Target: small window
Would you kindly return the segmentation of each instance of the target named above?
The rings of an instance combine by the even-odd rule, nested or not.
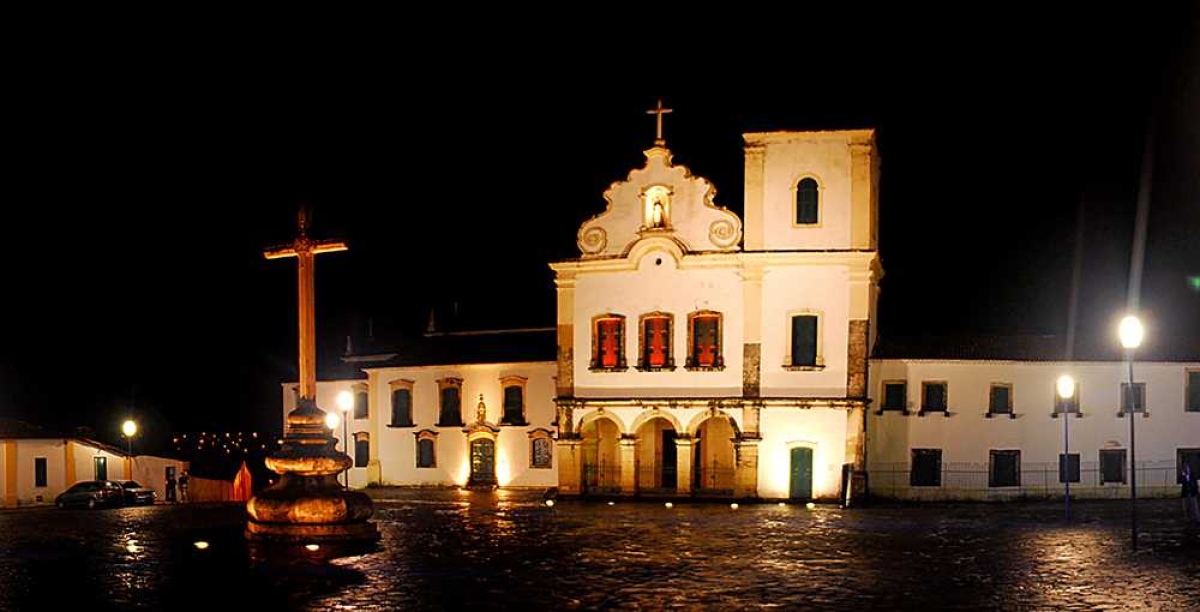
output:
[[[34,486],[40,488],[47,487],[47,458],[43,457],[36,457],[34,462],[35,474],[35,482]]]
[[[1080,394],[1080,387],[1077,381],[1074,390],[1074,396],[1065,399],[1059,396],[1056,390],[1051,390],[1054,394],[1054,415],[1063,414],[1080,414],[1080,406],[1079,402]]]
[[[667,368],[673,366],[671,346],[672,341],[670,316],[663,314],[653,314],[644,316],[642,320],[641,354],[640,367],[644,369]]]
[[[1008,384],[992,384],[990,388],[989,405],[989,414],[996,415],[1011,415],[1013,412],[1012,397],[1012,386]]]
[[[990,454],[989,477],[989,487],[1011,487],[1020,486],[1020,450],[991,450]]]
[[[816,180],[812,178],[804,178],[799,181],[796,188],[796,225],[808,225],[817,224],[819,219],[819,189]]]
[[[720,368],[724,367],[721,349],[721,317],[720,313],[703,312],[690,315],[690,322],[691,331],[690,338],[691,350],[689,356],[689,367],[698,368]]]
[[[1200,412],[1200,371],[1195,370],[1187,372],[1187,385],[1185,411],[1194,412]]]
[[[1110,483],[1126,483],[1126,453],[1124,449],[1105,449],[1100,451],[1100,460],[1101,484]]]
[[[502,423],[512,425],[521,425],[525,424],[524,411],[524,389],[518,385],[509,385],[504,388],[503,411]]]
[[[552,453],[553,443],[551,439],[547,437],[537,437],[532,439],[531,458],[531,467],[537,469],[548,469],[552,467]]]
[[[791,318],[791,361],[793,366],[818,366],[818,360],[818,317],[814,315],[798,315]]]
[[[912,461],[910,479],[910,486],[941,486],[941,467],[942,449],[912,449]]]
[[[617,315],[611,315],[597,318],[594,325],[593,336],[593,352],[592,369],[622,369],[626,367],[624,355],[624,317]]]
[[[365,419],[369,418],[369,414],[368,393],[364,390],[357,390],[354,394],[354,419]]]
[[[461,379],[452,378],[438,380],[440,390],[439,394],[440,404],[438,426],[461,426],[463,422],[461,406]]]
[[[1067,482],[1076,483],[1080,482],[1080,455],[1075,452],[1070,454],[1059,454],[1059,483],[1065,483]]]
[[[884,401],[881,410],[897,410],[902,411],[906,410],[907,405],[906,382],[889,382],[884,384]]]
[[[94,459],[94,480],[107,480],[107,457],[101,456],[96,456]]]
[[[412,404],[412,392],[411,388],[405,387],[392,389],[392,420],[391,425],[397,427],[407,427],[413,425]]]
[[[425,438],[417,440],[417,468],[432,468],[436,467],[435,447],[435,441],[431,438]]]
[[[1138,382],[1133,385],[1133,405],[1132,412],[1142,413],[1146,413],[1145,400],[1145,383]],[[1120,416],[1130,412],[1130,388],[1128,383],[1121,383],[1120,402]]]
[[[355,467],[360,468],[367,467],[370,461],[370,449],[369,434],[365,432],[354,433],[355,443],[355,453],[354,457]]]
[[[923,382],[923,398],[921,412],[947,412],[947,383],[943,382]]]

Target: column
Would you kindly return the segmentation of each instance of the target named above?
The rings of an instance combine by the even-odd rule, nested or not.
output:
[[[765,207],[764,203],[765,145],[748,145],[745,149],[744,198],[744,230],[745,250],[751,251],[764,249],[764,230],[765,224],[764,213]]]
[[[77,481],[75,457],[75,444],[73,440],[66,440],[64,446],[65,478],[64,489],[70,487]]]
[[[558,397],[572,397],[574,393],[573,377],[574,355],[574,327],[573,323],[574,311],[574,296],[575,280],[573,276],[567,276],[565,272],[560,271],[555,281],[557,289],[557,363],[556,391]]]
[[[623,434],[619,440],[620,466],[620,477],[621,495],[626,496],[634,496],[637,492],[636,481],[637,477],[636,446],[637,441],[636,436],[629,434]]]
[[[764,272],[761,262],[747,261],[741,273],[742,278],[743,300],[743,397],[754,398],[760,397],[762,316],[762,284]]]
[[[734,493],[735,497],[744,498],[757,497],[758,455],[759,439],[743,438],[735,443],[736,461],[736,469]]]
[[[559,495],[579,495],[581,491],[581,461],[580,452],[581,440],[577,438],[560,438],[557,444],[558,485]]]
[[[17,447],[18,441],[14,439],[4,441],[5,477],[4,505],[8,507],[15,507],[18,501],[17,488],[17,459]]]
[[[690,495],[692,492],[692,478],[694,441],[689,434],[679,434],[675,440],[677,451],[677,493],[680,495]]]

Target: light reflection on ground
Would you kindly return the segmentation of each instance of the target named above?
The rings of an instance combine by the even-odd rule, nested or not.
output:
[[[778,607],[816,609],[1018,609],[1099,608],[1188,609],[1200,601],[1200,529],[1183,526],[1177,500],[1144,501],[1142,553],[1130,554],[1124,502],[1078,503],[1074,522],[1064,525],[1057,504],[894,506],[854,509],[742,503],[737,511],[724,504],[616,503],[563,500],[549,508],[539,493],[426,491],[373,491],[382,541],[374,549],[248,547],[242,537],[241,508],[220,505],[135,508],[91,512],[45,509],[0,511],[0,609],[42,609],[48,603],[119,608],[209,607],[323,609],[450,609],[516,607],[532,609]]]

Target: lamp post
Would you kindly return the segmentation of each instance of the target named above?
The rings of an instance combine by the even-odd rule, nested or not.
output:
[[[348,432],[348,422],[350,419],[350,412],[353,408],[354,404],[354,395],[349,391],[342,390],[337,397],[337,405],[339,409],[343,414],[342,420],[343,426],[343,443],[346,455],[349,456]],[[344,485],[348,488],[348,467],[344,472]]]
[[[331,434],[335,431],[341,419],[338,413],[334,411],[326,413],[325,423]]]
[[[1135,423],[1136,419],[1136,394],[1134,384],[1133,366],[1134,352],[1140,345],[1144,336],[1144,329],[1139,319],[1134,315],[1128,315],[1122,319],[1119,325],[1118,332],[1122,346],[1126,349],[1126,360],[1128,365],[1129,379],[1128,389],[1126,397],[1128,407],[1127,411],[1129,419],[1130,433],[1130,463],[1132,544],[1135,551],[1138,547],[1137,492]]]
[[[122,425],[122,431],[128,442],[128,453],[132,458],[132,437],[137,434],[138,427],[135,421],[128,419]]]
[[[1070,494],[1069,445],[1069,422],[1070,412],[1067,401],[1075,396],[1075,381],[1071,376],[1064,374],[1058,378],[1056,387],[1063,409],[1062,413],[1064,424],[1064,448],[1061,468],[1065,489],[1065,518],[1070,521]]]

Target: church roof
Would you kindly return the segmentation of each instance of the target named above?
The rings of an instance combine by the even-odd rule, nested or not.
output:
[[[380,345],[342,358],[347,364],[359,368],[526,362],[552,362],[556,360],[557,350],[556,330],[552,327],[533,327],[529,328],[436,332],[407,336],[387,345]]]
[[[992,361],[1066,361],[1066,340],[1061,335],[973,335],[951,336],[886,336],[880,335],[871,358],[882,359],[968,360]],[[1177,362],[1200,362],[1200,354],[1182,342],[1143,347],[1134,355],[1138,361]],[[1099,342],[1084,339],[1077,341],[1072,361],[1123,361],[1125,357],[1117,342]]]

